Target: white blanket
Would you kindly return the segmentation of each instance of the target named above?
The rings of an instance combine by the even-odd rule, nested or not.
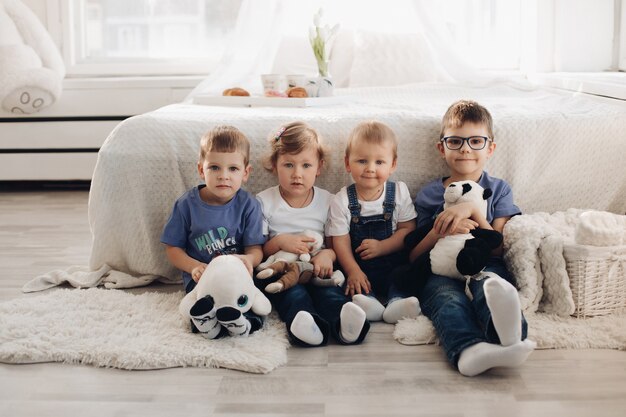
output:
[[[563,240],[573,240],[574,227],[581,210],[570,209],[566,212],[558,212],[553,215],[546,213],[539,213],[513,217],[506,225],[504,231],[504,258],[509,270],[516,278],[522,310],[528,312],[542,311],[563,316],[568,316],[574,313],[575,307],[569,283],[563,252]]]
[[[489,174],[506,179],[514,190],[516,202],[526,212],[566,210],[571,207],[596,209],[622,213],[626,210],[626,170],[622,161],[626,142],[626,102],[538,89],[527,91],[503,85],[484,88],[471,88],[448,84],[417,84],[398,87],[383,87],[338,90],[336,94],[348,96],[349,100],[341,105],[309,108],[217,107],[190,105],[174,105],[125,120],[112,132],[100,151],[91,186],[89,206],[89,219],[93,235],[93,245],[89,268],[97,271],[106,264],[113,270],[139,278],[136,285],[144,285],[145,277],[156,277],[163,282],[177,282],[181,275],[168,263],[159,237],[175,200],[186,190],[200,182],[196,169],[199,140],[203,133],[216,125],[229,124],[240,128],[250,140],[253,171],[247,189],[255,193],[276,184],[276,179],[260,167],[260,158],[268,149],[266,138],[283,123],[303,119],[319,130],[332,149],[329,165],[316,184],[333,192],[350,181],[343,166],[343,149],[350,130],[362,120],[376,119],[389,124],[399,138],[399,161],[394,178],[406,182],[413,196],[427,182],[446,173],[445,165],[435,150],[442,115],[452,102],[461,98],[476,99],[490,110],[494,118],[497,150],[487,167]],[[32,283],[30,289],[49,286],[50,279]]]

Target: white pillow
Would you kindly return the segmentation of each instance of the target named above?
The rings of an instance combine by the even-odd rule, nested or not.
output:
[[[354,33],[354,56],[350,73],[349,87],[389,86],[420,82],[444,81],[450,78],[436,60],[424,36],[416,33],[391,33],[358,32]]]

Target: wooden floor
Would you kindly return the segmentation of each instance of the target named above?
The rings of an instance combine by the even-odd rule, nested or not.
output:
[[[497,369],[475,378],[465,378],[447,364],[439,346],[403,346],[392,339],[393,326],[376,323],[364,344],[354,347],[331,346],[314,349],[290,348],[288,365],[266,375],[252,375],[236,371],[216,369],[182,368],[151,371],[128,371],[61,364],[0,365],[0,416],[195,416],[217,415],[252,416],[557,416],[626,416],[626,352],[607,350],[557,350],[535,351],[523,367],[515,369]],[[35,275],[76,264],[87,265],[91,242],[87,218],[88,193],[84,191],[43,191],[39,192],[0,192],[0,301],[26,296],[21,293],[20,287]]]

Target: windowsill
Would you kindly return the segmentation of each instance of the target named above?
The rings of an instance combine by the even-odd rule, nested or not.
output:
[[[535,84],[562,89],[613,98],[621,100],[626,100],[626,72],[580,72],[576,73],[570,72],[556,72],[554,73],[540,73],[529,75],[528,79]]]
[[[114,77],[70,77],[63,79],[63,89],[87,89],[130,88],[187,88],[192,89],[203,80],[206,76],[136,76]]]
[[[167,105],[182,102],[185,98],[204,78],[203,76],[143,76],[139,77],[104,77],[64,78],[63,83],[63,90],[60,98],[57,103],[37,113],[23,115],[0,113],[0,118],[38,118],[106,116],[132,116],[148,112]]]

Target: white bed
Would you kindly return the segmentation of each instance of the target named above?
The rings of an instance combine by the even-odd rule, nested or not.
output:
[[[119,285],[126,286],[141,285],[156,279],[167,282],[179,281],[179,274],[167,261],[159,237],[173,203],[184,191],[199,183],[196,162],[199,140],[204,132],[216,125],[229,124],[240,128],[251,140],[253,173],[246,188],[254,193],[275,184],[275,178],[260,167],[259,160],[267,148],[266,137],[282,123],[294,120],[304,120],[319,130],[333,150],[329,166],[318,181],[318,185],[334,193],[349,180],[342,163],[344,143],[349,132],[360,120],[376,119],[391,125],[399,139],[399,159],[395,179],[405,181],[413,194],[428,181],[446,173],[445,166],[435,151],[440,119],[449,104],[460,97],[476,99],[490,110],[494,118],[497,149],[487,168],[490,174],[506,179],[512,186],[518,204],[524,212],[553,212],[572,208],[604,210],[622,214],[626,213],[626,102],[581,94],[564,93],[557,90],[517,88],[505,85],[471,88],[448,84],[423,83],[403,86],[341,89],[335,94],[348,96],[348,100],[341,105],[309,108],[221,107],[190,105],[174,105],[125,120],[111,134],[100,150],[90,192],[89,217],[94,240],[90,263],[90,270],[101,270],[105,266],[143,279]]]

